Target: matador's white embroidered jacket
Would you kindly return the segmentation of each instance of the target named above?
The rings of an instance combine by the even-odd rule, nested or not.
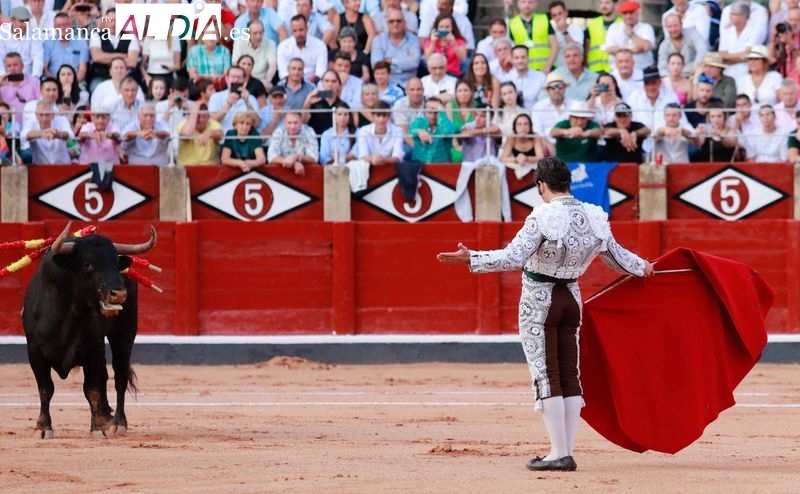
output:
[[[642,276],[645,268],[645,261],[618,244],[611,233],[607,215],[600,207],[580,201],[571,196],[557,198],[534,209],[509,245],[502,249],[487,251],[470,251],[470,271],[477,272],[511,271],[521,269],[561,279],[576,279],[586,271],[594,258],[598,255],[614,271]]]

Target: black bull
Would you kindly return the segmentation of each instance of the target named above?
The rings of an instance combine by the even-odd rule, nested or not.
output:
[[[64,380],[74,367],[82,366],[84,375],[83,391],[91,409],[91,433],[101,438],[109,433],[124,433],[128,426],[124,409],[125,393],[129,386],[135,391],[135,377],[130,360],[138,322],[138,288],[135,282],[121,275],[120,271],[130,266],[132,261],[128,256],[149,251],[156,243],[155,229],[151,226],[149,242],[134,245],[116,244],[102,236],[68,237],[69,223],[41,262],[26,291],[22,317],[30,364],[36,379],[41,405],[37,425],[39,438],[51,438],[53,434],[49,405],[54,392],[51,368]],[[117,403],[115,416],[109,404],[106,388],[108,377],[105,354],[105,337],[110,342]]]

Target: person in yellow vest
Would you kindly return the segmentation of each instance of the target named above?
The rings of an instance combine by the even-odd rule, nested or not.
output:
[[[603,72],[611,72],[612,68],[609,59],[609,55],[603,48],[605,42],[607,30],[612,24],[622,22],[622,18],[618,13],[616,9],[616,0],[599,0],[598,10],[601,14],[594,18],[588,19],[586,25],[586,34],[584,41],[585,65],[591,71],[596,73]]]
[[[536,13],[537,0],[517,0],[518,15],[511,18],[509,22],[509,35],[516,45],[522,45],[528,47],[529,69],[538,70],[546,74],[552,70],[558,54],[559,47],[555,32],[546,13]],[[506,6],[510,5],[511,0],[504,0]]]

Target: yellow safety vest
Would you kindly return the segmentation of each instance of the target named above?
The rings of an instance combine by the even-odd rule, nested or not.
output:
[[[598,16],[587,21],[587,27],[590,40],[590,46],[586,56],[587,64],[587,68],[591,71],[596,73],[601,72],[611,72],[611,66],[608,60],[608,53],[602,49],[605,42],[607,31],[604,24],[602,16]],[[618,16],[613,23],[622,22],[622,18]]]
[[[532,27],[533,39],[529,34],[519,14],[509,21],[509,27],[512,39],[518,45],[524,45],[529,47],[529,68],[535,70],[540,70],[544,68],[547,62],[550,51],[550,47],[548,35],[550,23],[546,14],[542,13],[535,13],[532,18]]]

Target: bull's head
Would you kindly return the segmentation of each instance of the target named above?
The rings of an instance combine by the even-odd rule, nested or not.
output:
[[[86,237],[68,237],[71,225],[71,221],[52,244],[53,262],[60,267],[71,272],[76,295],[87,304],[94,306],[96,299],[100,313],[105,316],[114,316],[122,309],[127,297],[127,291],[120,272],[130,267],[132,261],[129,255],[145,253],[156,245],[156,231],[151,225],[149,241],[139,244],[117,244],[104,237],[97,235],[90,235]]]

